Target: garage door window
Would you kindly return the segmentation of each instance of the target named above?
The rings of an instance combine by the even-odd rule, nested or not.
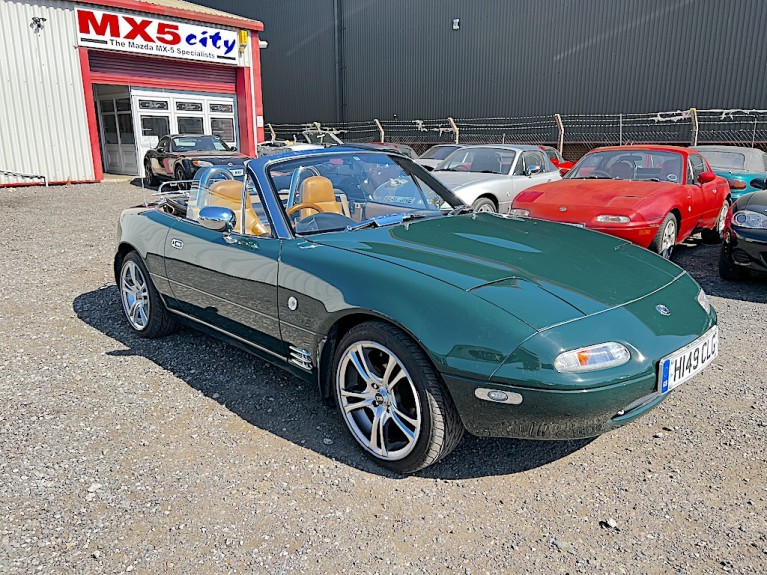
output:
[[[203,123],[203,117],[177,117],[178,128],[178,132],[182,134],[204,134]]]
[[[212,134],[220,136],[226,142],[235,142],[233,118],[211,118],[211,126]]]

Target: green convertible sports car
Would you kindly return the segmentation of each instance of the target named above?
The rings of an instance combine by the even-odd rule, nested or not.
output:
[[[541,439],[590,438],[629,422],[660,403],[670,391],[698,373],[718,355],[716,316],[701,288],[686,272],[648,251],[617,238],[562,224],[473,212],[423,168],[392,151],[339,146],[322,150],[267,156],[247,163],[248,183],[224,178],[181,194],[158,195],[159,201],[122,212],[114,271],[127,321],[136,334],[150,338],[168,334],[182,321],[225,339],[316,384],[324,401],[335,403],[352,436],[375,460],[400,473],[414,472],[439,460],[456,446],[465,430],[477,435]]]

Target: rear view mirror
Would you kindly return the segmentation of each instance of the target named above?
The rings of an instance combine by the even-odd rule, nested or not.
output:
[[[219,232],[230,232],[236,224],[236,214],[230,209],[217,206],[206,206],[201,209],[198,216],[199,223],[207,229]]]
[[[716,179],[716,174],[711,171],[704,171],[699,174],[698,179],[698,183],[703,184],[708,183]]]

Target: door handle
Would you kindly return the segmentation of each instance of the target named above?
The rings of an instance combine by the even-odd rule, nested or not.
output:
[[[180,239],[176,238],[172,238],[170,242],[171,247],[180,250],[183,248],[184,242]]]

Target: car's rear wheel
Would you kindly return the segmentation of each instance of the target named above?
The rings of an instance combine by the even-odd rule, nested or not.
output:
[[[180,165],[175,168],[174,173],[174,180],[179,181],[186,180],[187,178],[185,171]],[[185,183],[179,184],[177,186],[179,190],[187,190],[189,186]]]
[[[478,212],[495,213],[498,211],[494,202],[490,199],[485,197],[481,197],[474,201],[472,205],[473,211]]]
[[[156,175],[154,175],[151,164],[151,161],[147,160],[144,165],[145,172],[144,181],[145,186],[156,186],[159,184],[159,180]]]
[[[650,245],[650,249],[654,251],[666,259],[670,259],[677,239],[678,230],[676,217],[671,213],[667,214],[657,232],[653,241]]]
[[[166,308],[142,260],[136,252],[131,252],[124,257],[121,267],[119,289],[123,310],[130,326],[137,335],[148,338],[154,338],[168,335],[177,329],[177,321]]]
[[[464,429],[453,403],[438,374],[418,345],[402,331],[386,323],[371,321],[352,328],[340,341],[334,363],[335,395],[342,417],[355,440],[367,453],[384,466],[401,473],[412,473],[433,464],[451,452],[461,439]]]
[[[710,230],[706,229],[702,230],[701,237],[703,242],[709,244],[716,244],[722,242],[727,214],[731,203],[727,199],[723,203],[716,221],[714,229]]]
[[[719,274],[722,279],[733,281],[741,281],[747,279],[749,275],[749,270],[736,264],[732,258],[731,247],[725,242],[722,246],[719,257],[718,268]]]

